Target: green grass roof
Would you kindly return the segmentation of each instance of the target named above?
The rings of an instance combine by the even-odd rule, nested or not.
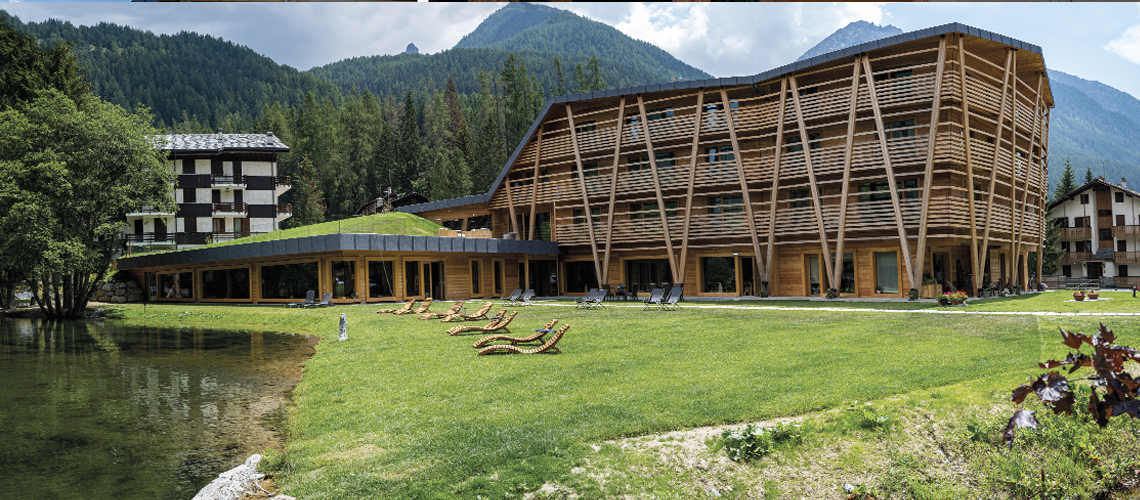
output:
[[[231,240],[213,243],[209,246],[224,246],[274,240],[342,233],[369,233],[399,235],[435,236],[437,229],[444,227],[428,220],[412,214],[395,212],[350,218],[342,220],[309,225]]]

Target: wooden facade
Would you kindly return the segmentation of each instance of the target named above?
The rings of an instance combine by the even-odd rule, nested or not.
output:
[[[700,86],[660,86],[561,98],[548,105],[484,202],[438,209],[426,205],[416,213],[434,221],[461,212],[490,214],[496,236],[515,231],[520,238],[553,240],[564,250],[560,263],[589,263],[602,285],[684,283],[686,295],[742,295],[767,287],[774,296],[822,295],[831,287],[848,296],[904,295],[928,274],[957,289],[981,289],[983,279],[1023,285],[1027,282],[1026,258],[1043,242],[1049,111],[1053,104],[1042,55],[1019,42],[971,28],[925,30],[858,47],[865,50],[822,56],[823,62],[752,79],[719,79]],[[658,279],[645,279],[629,269],[647,260],[659,264]],[[706,268],[714,263],[720,275],[729,267],[733,284],[709,283]]]

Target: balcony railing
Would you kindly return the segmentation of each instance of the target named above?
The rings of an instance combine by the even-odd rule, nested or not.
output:
[[[1066,252],[1061,259],[1061,264],[1071,264],[1079,262],[1087,261],[1091,258],[1092,254],[1091,252]]]
[[[250,236],[264,234],[263,232],[242,232],[217,232],[209,233],[211,239],[216,242],[219,241],[227,241]]]
[[[1140,251],[1118,251],[1114,253],[1114,262],[1127,264],[1130,263],[1140,263]]]
[[[1091,239],[1091,227],[1078,227],[1076,228],[1060,228],[1060,239],[1065,240],[1086,240]]]
[[[292,214],[293,212],[292,206],[290,202],[290,204],[280,204],[276,205],[276,213],[279,215]]]
[[[165,233],[146,232],[142,233],[124,234],[124,238],[129,244],[136,245],[163,245],[167,244],[171,245],[175,244],[176,238],[174,233]]]
[[[246,175],[233,176],[217,175],[212,175],[211,180],[213,185],[221,185],[242,186],[246,185]]]
[[[275,186],[291,186],[291,176],[275,176]]]
[[[175,212],[171,211],[161,211],[155,207],[149,206],[143,206],[137,210],[130,212],[125,215],[129,216],[152,215],[174,215]]]
[[[247,213],[247,204],[243,202],[242,203],[229,202],[225,203],[212,203],[212,213]]]
[[[1112,236],[1115,238],[1133,237],[1140,236],[1140,225],[1128,225],[1124,226],[1116,226],[1112,227]]]

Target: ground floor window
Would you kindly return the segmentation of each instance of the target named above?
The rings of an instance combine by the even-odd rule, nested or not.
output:
[[[838,289],[838,293],[855,293],[855,276],[854,253],[843,253],[841,279]],[[832,257],[834,260],[834,253]]]
[[[583,293],[587,291],[591,288],[598,288],[595,268],[592,261],[584,261],[580,262],[568,262],[564,264],[564,280],[565,292],[570,293]]]
[[[897,261],[897,252],[876,252],[874,255],[875,262],[876,284],[875,291],[882,293],[899,293]]]
[[[193,298],[193,272],[184,272],[180,273],[158,274],[159,290],[159,299],[182,299]]]
[[[809,255],[807,258],[809,280],[808,278],[809,295],[821,295],[820,268],[819,255]]]
[[[1128,277],[1128,266],[1126,265],[1119,265],[1117,266],[1118,270],[1118,276],[1121,277]]]
[[[477,295],[481,293],[481,284],[480,280],[481,276],[481,270],[480,261],[470,261],[471,269],[472,294]]]
[[[631,290],[649,291],[653,288],[660,287],[664,287],[666,282],[671,278],[668,260],[663,259],[631,260],[625,262],[626,270],[626,282],[631,288]]]
[[[735,293],[736,289],[735,268],[734,257],[706,257],[701,259],[702,281],[702,292],[709,293]]]
[[[333,298],[348,298],[353,299],[357,298],[355,283],[356,261],[332,261],[330,266],[331,272],[331,280],[333,291]]]
[[[494,294],[501,297],[504,293],[503,286],[503,263],[500,261],[493,261],[493,280]]]
[[[393,297],[395,295],[393,290],[394,276],[394,269],[393,262],[389,261],[369,261],[368,265],[369,273],[369,298]]]
[[[420,281],[419,261],[405,261],[405,296],[416,296],[421,294]]]
[[[1072,269],[1071,265],[1063,265],[1062,268],[1062,274],[1066,277],[1071,278],[1072,276]]]
[[[232,269],[203,271],[201,275],[202,283],[202,297],[206,299],[250,299],[250,289],[249,270],[245,268]]]
[[[303,299],[310,290],[316,291],[319,287],[319,276],[318,265],[315,261],[307,263],[267,266],[261,266],[262,298],[269,299]]]

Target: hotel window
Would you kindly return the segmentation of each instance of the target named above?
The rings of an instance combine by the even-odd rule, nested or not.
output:
[[[183,188],[183,198],[182,203],[196,203],[196,189],[192,188]]]
[[[875,75],[874,78],[875,81],[881,81],[889,79],[895,79],[900,78],[909,77],[913,75],[913,71],[908,69],[909,70],[904,70],[889,72],[880,73]]]
[[[725,162],[735,160],[734,152],[731,146],[722,146],[718,148],[707,148],[708,161],[711,163],[724,161]]]
[[[649,156],[643,156],[639,157],[627,157],[628,170],[631,171],[649,170],[651,166],[649,160]],[[674,164],[675,153],[670,152],[664,153],[655,153],[656,164],[658,168],[672,167]]]
[[[573,209],[574,224],[581,225],[585,223],[584,213],[585,214],[583,209]],[[592,218],[591,216],[591,221],[596,224],[600,223],[600,207],[592,207],[591,210]]]
[[[899,293],[898,280],[897,252],[874,252],[875,262],[876,286],[876,292],[887,293]]]
[[[1060,247],[1063,251],[1068,252],[1070,251],[1070,242],[1068,241],[1061,241],[1060,243]]]
[[[192,175],[196,173],[195,164],[195,160],[191,159],[183,159],[182,162],[183,171],[181,172],[185,175]]]
[[[356,261],[330,261],[331,281],[333,287],[333,298],[346,298],[353,299],[357,298],[355,282],[356,274]]]
[[[470,262],[471,266],[471,273],[472,295],[480,295],[480,281],[481,275],[480,270],[480,261],[474,260]]]
[[[1066,277],[1071,279],[1072,275],[1071,265],[1063,265],[1062,268],[1062,274]]]
[[[710,128],[727,125],[723,112],[724,110],[724,103],[719,103],[705,104],[705,127]],[[739,108],[739,102],[736,100],[730,100],[729,108],[735,110]],[[735,118],[739,115],[734,112],[733,117]]]
[[[812,201],[810,197],[810,190],[806,189],[801,190],[793,190],[789,191],[789,200],[792,200],[789,205],[792,208],[812,207]]]
[[[916,136],[915,121],[914,119],[909,120],[892,122],[888,127],[890,134],[890,138],[899,138],[912,137]]]
[[[580,123],[576,125],[576,132],[579,134],[596,131],[596,120],[588,120]]]
[[[392,261],[368,261],[369,279],[369,297],[373,298],[390,297],[394,296],[394,266]]]
[[[1126,265],[1119,265],[1117,266],[1118,272],[1118,276],[1121,277],[1128,277],[1128,266]]]
[[[743,212],[743,205],[742,196],[731,196],[729,197],[709,197],[706,201],[710,214],[716,214],[739,213]]]
[[[659,207],[656,202],[649,202],[644,204],[634,203],[630,204],[630,220],[651,219],[656,219],[660,217]],[[665,201],[666,217],[676,217],[678,214],[676,201]],[[596,221],[599,217],[591,217]],[[599,215],[601,212],[595,212],[595,215]]]
[[[1057,223],[1057,227],[1062,228],[1068,228],[1069,226],[1067,217],[1060,217],[1056,219]]]
[[[641,122],[639,116],[634,116],[627,118],[627,123],[630,127],[630,134],[633,140],[639,139],[642,131]]]
[[[1080,203],[1083,204],[1088,204],[1089,202],[1089,195],[1087,194],[1081,194],[1080,197]]]
[[[1111,233],[1111,229],[1099,229],[1098,231],[1100,240],[1103,241],[1112,239]]]
[[[1122,252],[1126,252],[1127,250],[1127,245],[1126,240],[1118,240],[1117,243],[1117,251]]]
[[[674,116],[674,107],[664,107],[650,110],[647,112],[646,117],[647,121],[652,121],[661,119],[670,118]]]
[[[587,178],[592,177],[596,177],[599,175],[598,162],[591,162],[583,164],[583,175]],[[571,177],[573,179],[577,179],[579,176],[577,170],[573,170]]]
[[[803,151],[802,140],[801,135],[797,134],[790,137],[786,140],[787,147],[786,151],[789,153]],[[808,134],[808,140],[811,145],[811,149],[820,149],[821,145],[820,141],[821,139],[821,134]]]
[[[1123,203],[1124,201],[1124,193],[1122,192],[1115,192],[1114,194],[1115,202],[1119,203]]]

